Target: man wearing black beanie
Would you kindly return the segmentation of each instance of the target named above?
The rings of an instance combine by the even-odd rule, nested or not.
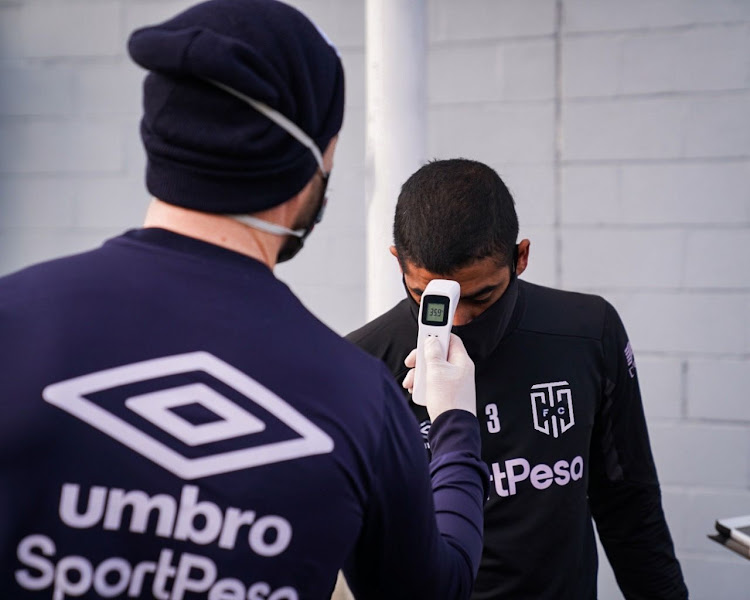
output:
[[[273,274],[275,263],[292,258],[323,212],[326,184],[343,115],[344,77],[337,51],[299,11],[273,0],[213,0],[194,7],[161,24],[136,31],[129,40],[130,56],[147,71],[141,132],[148,159],[146,184],[153,197],[144,228],[128,232],[89,252],[33,266],[0,280],[0,377],[0,598],[110,598],[295,600],[329,598],[342,567],[357,598],[469,598],[481,551],[482,509],[489,475],[481,460],[471,361],[457,337],[451,342],[448,361],[440,360],[437,347],[426,347],[426,394],[433,423],[430,435],[433,457],[428,469],[417,428],[386,366],[350,345],[314,318]]]

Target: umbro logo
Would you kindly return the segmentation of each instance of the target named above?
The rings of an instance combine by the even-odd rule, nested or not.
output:
[[[557,438],[572,427],[575,423],[573,409],[571,388],[567,381],[557,381],[559,382],[544,383],[533,385],[530,393],[534,427],[538,431]]]
[[[42,393],[45,400],[85,422],[181,478],[188,480],[331,452],[335,445],[328,435],[280,397],[241,371],[207,352],[194,352],[149,360],[92,373],[50,385]],[[266,430],[269,423],[274,423],[273,431]]]
[[[419,425],[419,430],[422,437],[425,449],[430,450],[429,437],[429,433],[431,426],[431,420],[427,419],[420,422]]]
[[[630,342],[628,341],[625,347],[624,352],[628,368],[628,372],[631,379],[635,377],[636,369],[633,349]]]

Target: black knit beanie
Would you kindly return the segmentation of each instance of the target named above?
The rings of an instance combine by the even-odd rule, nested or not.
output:
[[[312,139],[322,153],[342,126],[344,99],[344,74],[337,51],[311,21],[296,9],[275,0],[211,0],[195,6],[161,24],[136,30],[130,37],[127,49],[135,62],[150,71],[144,82],[144,114],[141,124],[141,134],[148,158],[146,184],[150,193],[168,203],[212,213],[247,214],[279,205],[298,193],[312,177],[319,165],[311,152],[284,129],[240,99],[210,83],[210,79],[265,104],[289,119]]]

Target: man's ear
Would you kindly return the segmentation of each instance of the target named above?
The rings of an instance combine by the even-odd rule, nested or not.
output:
[[[529,256],[530,252],[530,241],[527,239],[523,239],[518,245],[518,256],[516,266],[516,275],[519,276],[525,271],[528,265]]]
[[[400,260],[398,260],[398,253],[396,247],[392,244],[389,248],[390,253],[397,259],[397,262],[399,267],[399,271],[403,274],[403,269],[402,269]]]

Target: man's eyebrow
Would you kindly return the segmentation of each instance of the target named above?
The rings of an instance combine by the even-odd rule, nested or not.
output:
[[[469,295],[462,295],[459,300],[473,300],[489,294],[494,291],[501,286],[501,283],[497,283],[486,286]]]

